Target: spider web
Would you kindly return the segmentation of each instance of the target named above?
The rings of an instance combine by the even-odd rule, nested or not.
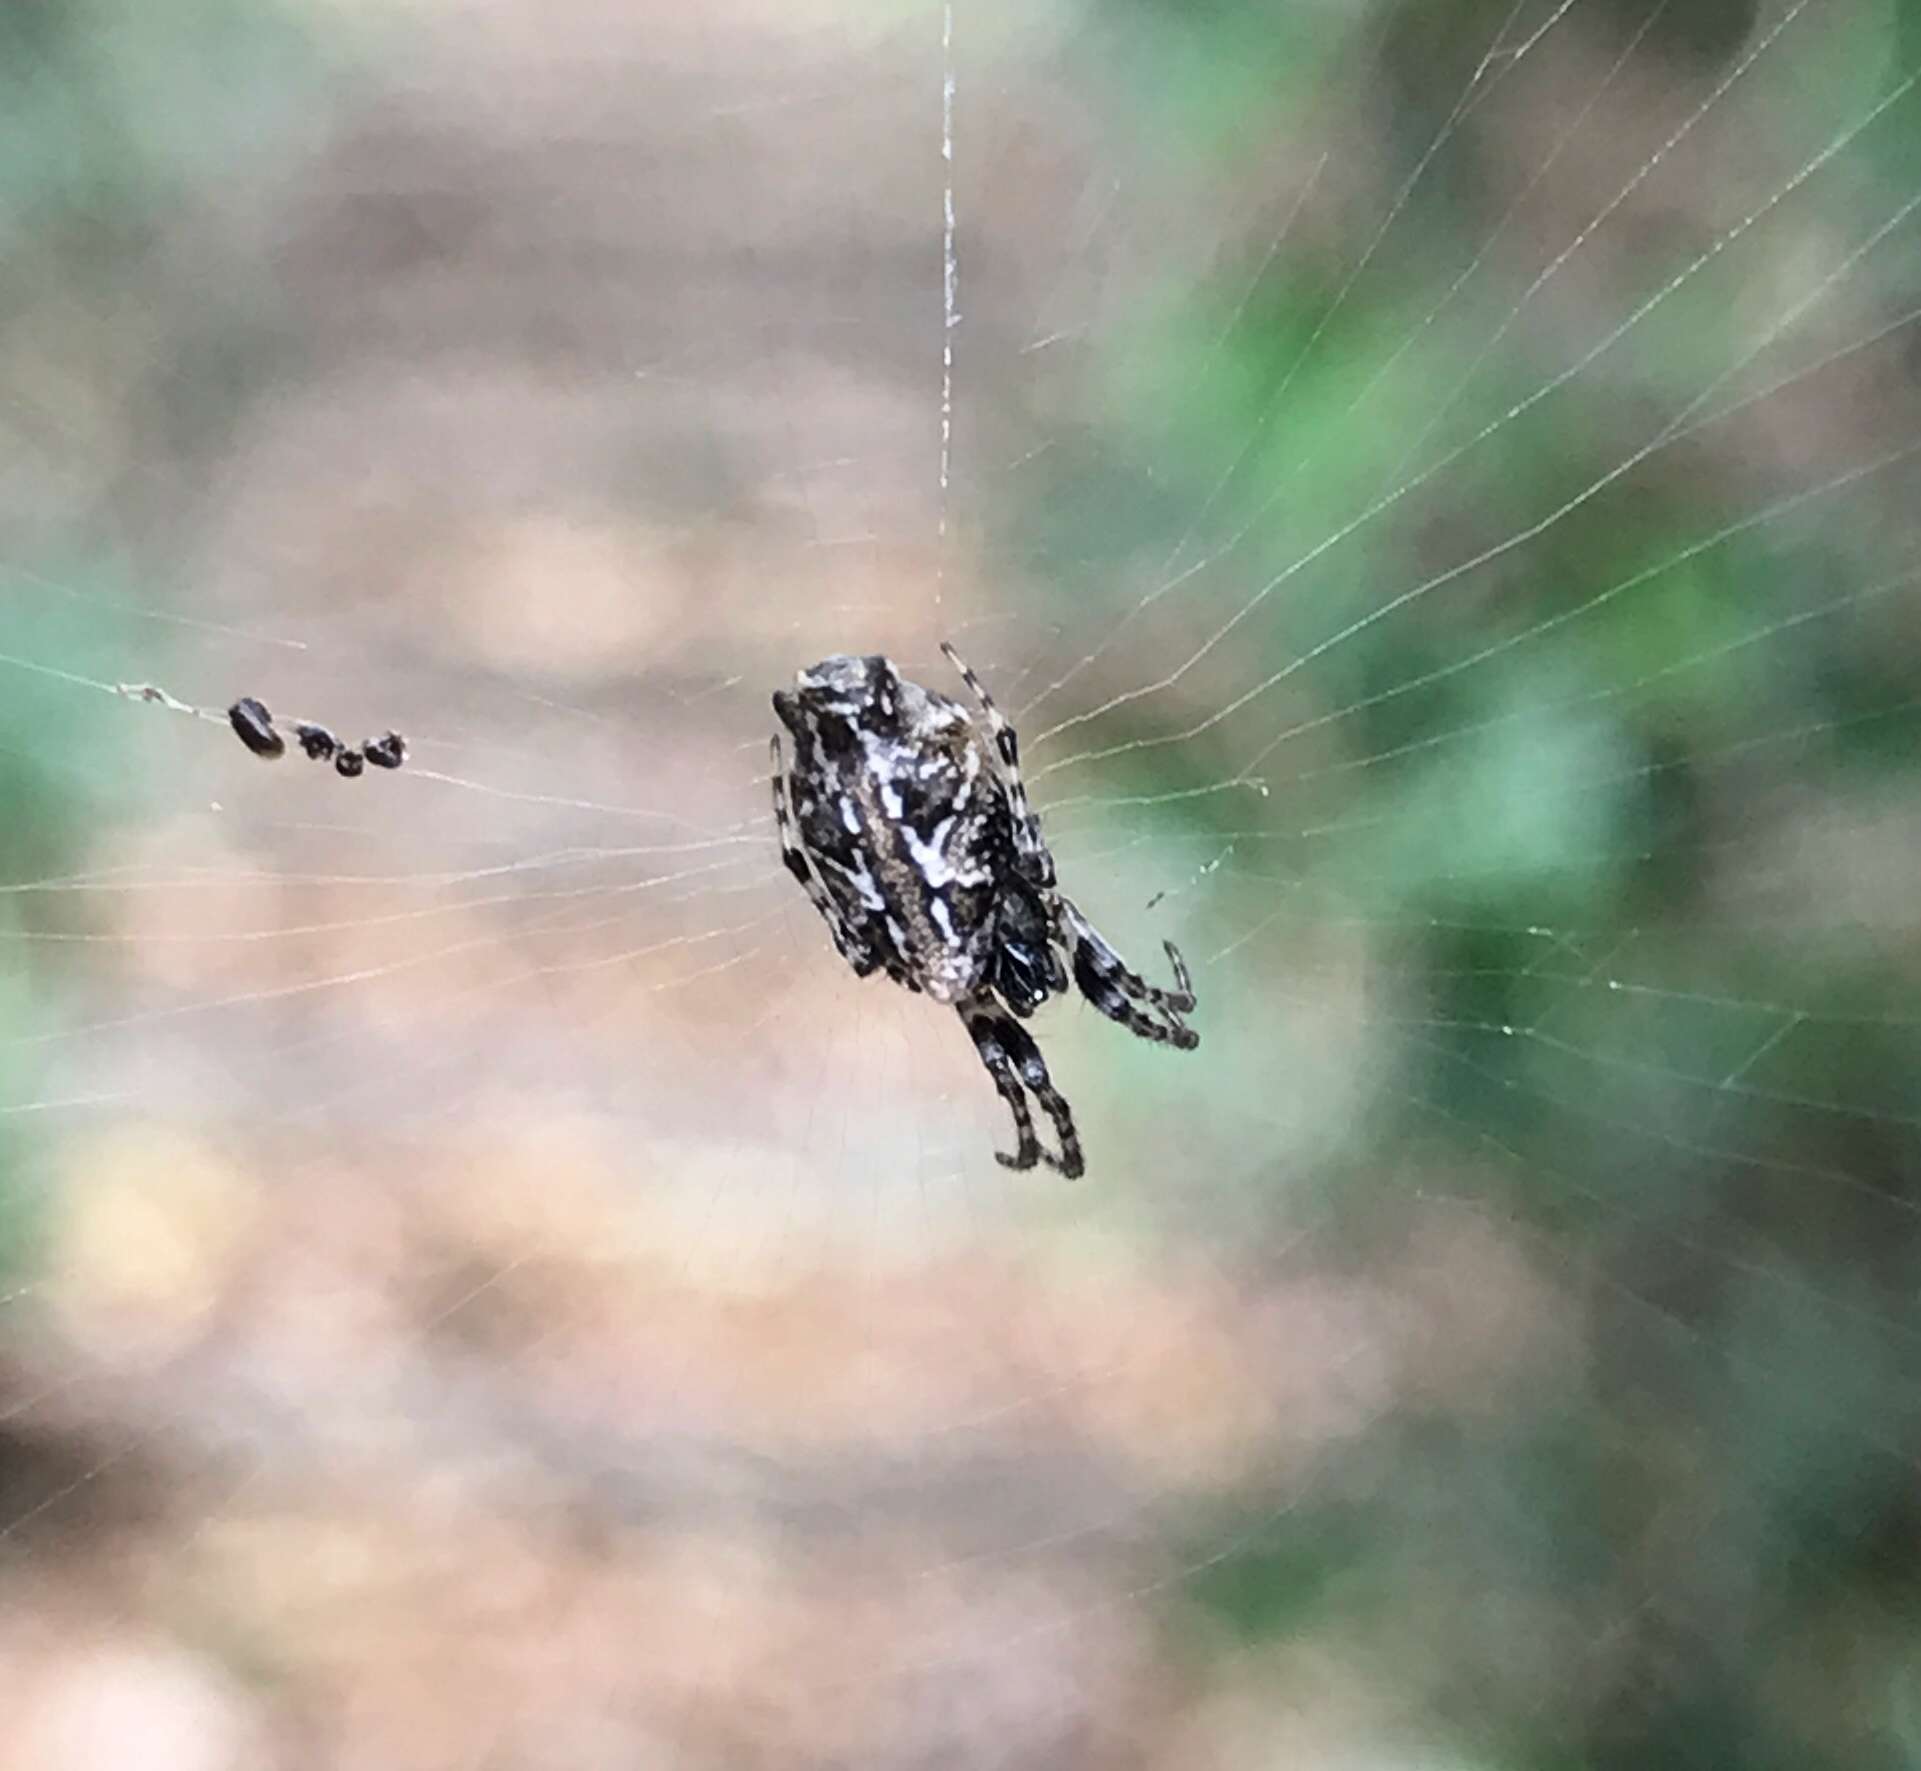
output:
[[[0,649],[0,1001],[0,1763],[151,1765],[1905,1763],[1916,1754],[1916,796],[1917,38],[1901,5],[1621,3],[820,8],[226,7],[10,21],[12,314],[0,376],[11,442]],[[1169,938],[1194,965],[1199,1053],[1147,1047],[1076,1002],[1035,1022],[1089,1149],[1085,1181],[1000,1170],[1006,1114],[951,1016],[844,968],[777,860],[764,775],[770,688],[831,651],[882,651],[943,689],[948,638],[1012,714],[1066,889],[1150,977]],[[401,727],[407,767],[349,782],[118,690],[142,682],[210,711],[245,693],[353,738]]]

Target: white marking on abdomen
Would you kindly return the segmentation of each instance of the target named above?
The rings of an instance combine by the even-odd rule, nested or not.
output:
[[[954,882],[955,874],[945,848],[955,823],[955,817],[950,815],[937,826],[930,841],[922,841],[912,827],[903,823],[900,827],[900,833],[918,873],[932,887],[938,888]]]

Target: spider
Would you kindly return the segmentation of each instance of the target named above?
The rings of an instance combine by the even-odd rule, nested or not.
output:
[[[1003,1166],[1022,1171],[1042,1162],[1071,1179],[1084,1173],[1084,1156],[1071,1108],[1053,1084],[1037,1044],[1020,1022],[1073,983],[1098,1010],[1142,1038],[1192,1050],[1199,1037],[1182,1019],[1197,1005],[1187,968],[1173,942],[1164,943],[1176,980],[1172,991],[1153,987],[1131,969],[1057,885],[1055,864],[1025,793],[1014,729],[951,645],[942,650],[979,703],[993,750],[959,702],[907,680],[887,657],[835,655],[797,674],[795,688],[773,694],[773,707],[795,742],[795,768],[786,772],[779,734],[772,739],[774,809],[786,866],[827,924],[837,950],[860,977],[882,969],[896,984],[956,1008],[982,1062],[1012,1113],[1018,1148],[995,1154]],[[1055,1128],[1059,1154],[1042,1146],[1026,1099],[1030,1092]]]

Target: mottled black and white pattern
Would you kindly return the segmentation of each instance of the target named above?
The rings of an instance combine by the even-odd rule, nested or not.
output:
[[[980,703],[992,749],[960,703],[905,679],[886,657],[835,655],[798,674],[794,689],[774,693],[773,708],[795,741],[795,763],[787,772],[778,735],[773,739],[773,799],[785,864],[825,920],[838,950],[859,976],[881,969],[899,985],[955,1007],[1015,1121],[1017,1151],[998,1160],[1017,1170],[1045,1163],[1072,1178],[1084,1172],[1083,1153],[1069,1104],[1055,1089],[1037,1045],[1018,1021],[1073,984],[1097,1009],[1141,1037],[1192,1050],[1199,1037],[1182,1019],[1196,1004],[1186,967],[1172,943],[1165,944],[1177,983],[1171,992],[1151,986],[1130,969],[1056,885],[1056,870],[1021,781],[1016,733],[951,646],[942,647]],[[1058,1155],[1040,1144],[1027,1096],[1046,1113],[1058,1137]]]

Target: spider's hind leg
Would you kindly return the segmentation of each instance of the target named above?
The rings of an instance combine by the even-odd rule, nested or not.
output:
[[[988,983],[1016,1016],[1025,1019],[1052,996],[1064,994],[1069,988],[1068,974],[1051,932],[1048,910],[1034,890],[1009,887],[1002,895]]]
[[[1158,989],[1131,970],[1070,899],[1058,899],[1063,926],[1072,939],[1072,961],[1075,981],[1091,1005],[1140,1037],[1191,1050],[1199,1044],[1199,1036],[1181,1018],[1197,1006],[1191,978],[1181,954],[1171,941],[1163,943],[1177,980],[1173,991]]]
[[[982,1062],[1013,1114],[1018,1146],[1013,1156],[996,1150],[997,1161],[1009,1168],[1023,1171],[1041,1163],[1072,1179],[1084,1173],[1084,1157],[1069,1103],[1054,1087],[1041,1053],[1030,1035],[990,998],[978,995],[957,1006]],[[1059,1157],[1044,1149],[1036,1134],[1024,1091],[1031,1092],[1052,1121],[1060,1146]]]

